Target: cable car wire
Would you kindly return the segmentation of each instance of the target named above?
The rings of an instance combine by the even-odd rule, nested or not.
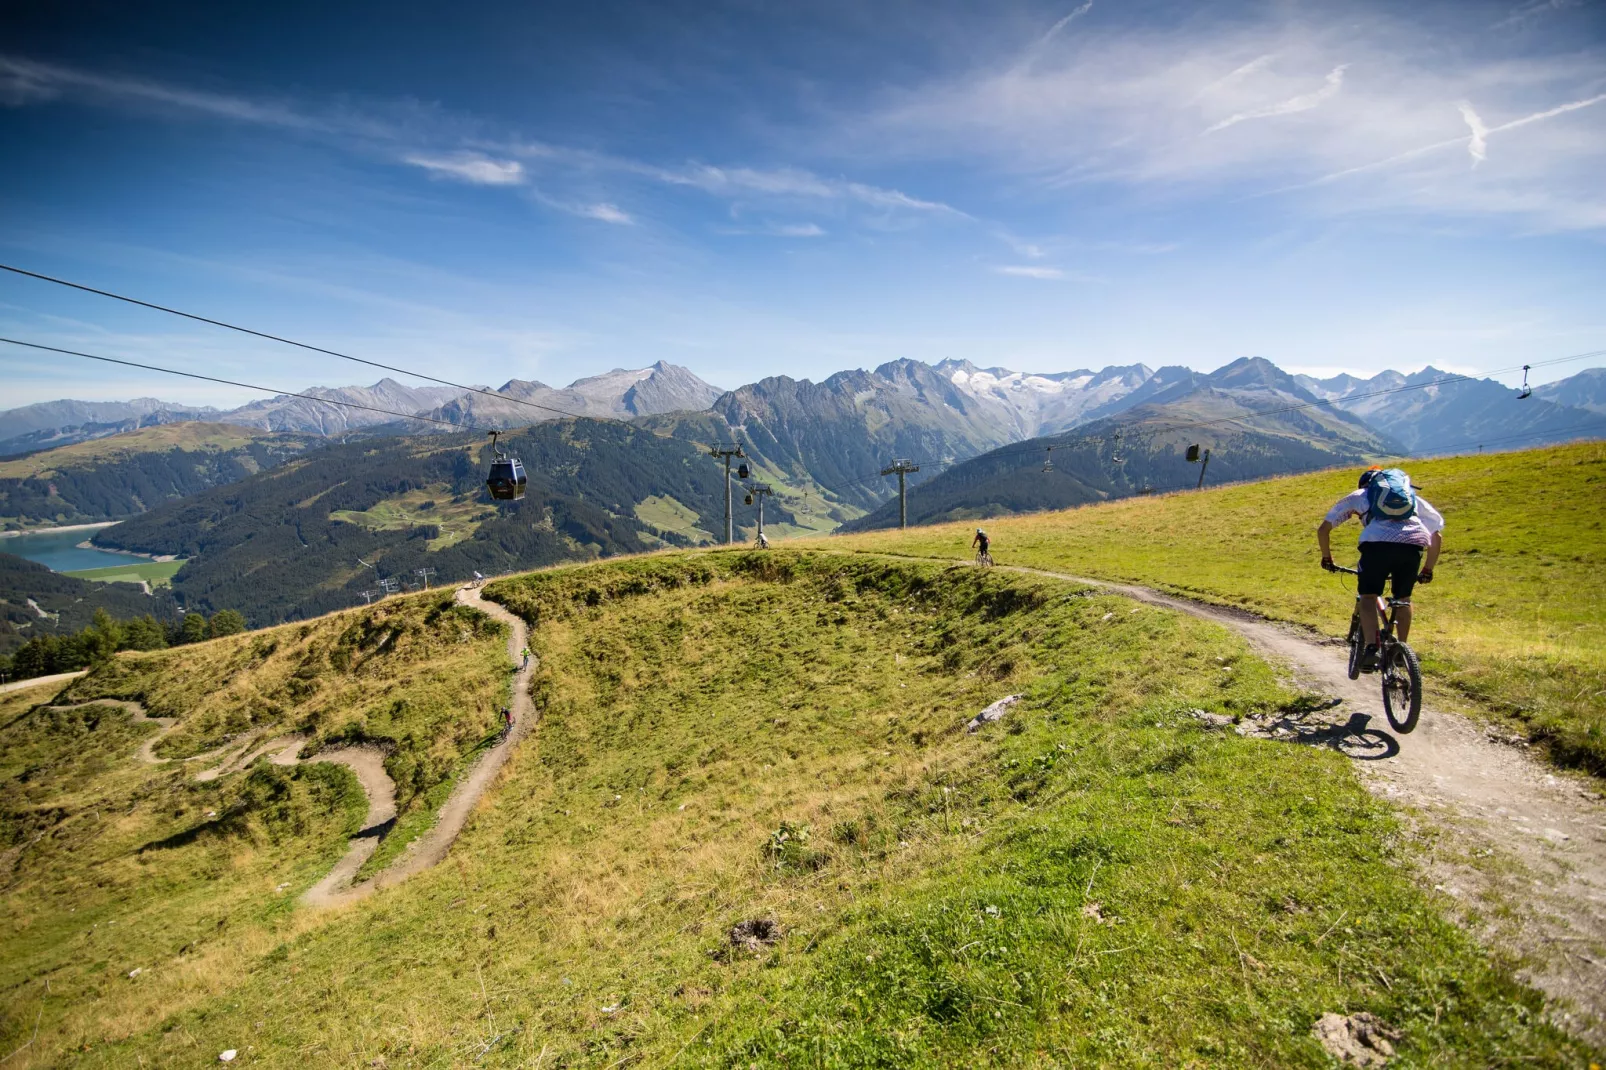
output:
[[[590,419],[621,424],[663,438],[704,446],[695,439],[683,438],[611,416],[593,416],[569,411],[361,357],[83,284],[2,263],[0,270],[248,335],[459,389],[573,419]],[[1519,370],[1524,371],[1524,390],[1529,369],[1603,356],[1606,350],[1599,350],[1473,374],[1446,376],[1434,380],[1348,395],[1341,399],[1328,399],[1143,430],[1125,429],[1104,435],[1050,436],[1051,448],[1065,448],[1077,443],[1102,443],[1125,435],[1147,437],[1301,411],[1337,407],[1336,401],[1353,402],[1400,392],[1454,384]],[[0,339],[13,344],[270,392],[459,428],[484,432],[490,429],[414,414],[405,414],[356,403],[341,403],[294,391],[270,391],[266,388],[202,375],[8,339]],[[991,456],[1005,457],[1038,452],[1046,447],[1038,445],[1024,450],[992,451]],[[881,478],[879,471],[837,485],[845,488]],[[920,461],[921,466],[947,467],[959,461]]]
[[[491,429],[429,417],[399,412],[361,403],[334,400],[296,391],[283,390],[176,369],[51,346],[4,337],[0,337],[0,342],[23,347],[152,371],[254,390],[275,395],[288,395],[328,405],[364,410],[402,418],[422,420],[450,427],[456,430],[489,433]]]
[[[574,419],[591,419],[624,424],[661,438],[705,444],[648,428],[615,417],[582,414],[511,396],[497,391],[455,382],[431,375],[376,361],[232,323],[6,264],[0,262],[0,270],[156,311],[313,352],[428,381]],[[404,418],[444,422],[427,417],[404,414]]]

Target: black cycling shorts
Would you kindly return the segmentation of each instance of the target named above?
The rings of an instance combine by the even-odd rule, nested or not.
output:
[[[1376,542],[1362,542],[1360,546],[1358,594],[1380,596],[1384,593],[1385,581],[1392,577],[1392,597],[1397,600],[1409,600],[1420,571],[1423,547],[1409,544]]]

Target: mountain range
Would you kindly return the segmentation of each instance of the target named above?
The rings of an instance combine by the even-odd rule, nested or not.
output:
[[[383,427],[409,433],[450,431],[439,423],[404,419],[413,415],[482,427],[510,428],[570,415],[631,418],[665,412],[706,408],[723,393],[684,368],[660,361],[647,369],[619,370],[579,380],[560,390],[537,382],[511,381],[496,391],[518,400],[504,400],[446,385],[410,387],[387,377],[370,386],[310,387],[296,395],[280,395],[232,409],[188,406],[145,397],[126,402],[49,401],[0,412],[0,458],[116,435],[145,427],[192,421],[240,425],[270,432],[332,437]]]
[[[1042,509],[1193,485],[1201,471],[1184,456],[1193,443],[1211,451],[1210,483],[1452,448],[1532,444],[1606,435],[1606,413],[1558,402],[1599,398],[1600,372],[1589,372],[1526,399],[1490,381],[1458,381],[1433,370],[1363,379],[1294,377],[1263,358],[1242,358],[1212,372],[1133,365],[1034,376],[960,361],[901,360],[812,382],[778,375],[724,393],[668,363],[583,379],[561,390],[525,380],[505,384],[507,394],[552,412],[476,393],[449,398],[389,382],[327,393],[400,411],[416,400],[420,415],[513,429],[504,442],[531,474],[527,499],[511,505],[490,502],[483,483],[488,454],[477,434],[439,434],[428,420],[330,420],[319,403],[282,397],[196,422],[157,426],[5,461],[0,468],[0,514],[11,527],[101,519],[121,520],[93,537],[99,545],[186,558],[172,589],[182,604],[207,611],[238,608],[257,626],[345,606],[385,582],[444,582],[543,563],[716,541],[723,529],[723,470],[709,447],[739,442],[752,480],[773,486],[766,516],[776,536],[896,524],[895,481],[880,473],[896,457],[921,465],[910,480],[909,515],[916,522]],[[158,423],[176,411],[145,400],[122,410],[60,401],[0,415],[0,429],[68,435],[48,419]],[[739,490],[733,519],[740,539],[752,536],[756,509]]]

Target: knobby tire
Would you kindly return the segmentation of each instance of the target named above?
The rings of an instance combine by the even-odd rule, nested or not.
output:
[[[1422,680],[1418,658],[1408,645],[1401,642],[1393,645],[1389,656],[1391,664],[1385,665],[1382,674],[1383,704],[1390,724],[1399,735],[1411,732],[1417,724],[1421,708],[1422,694]],[[1408,690],[1402,694],[1396,689],[1401,686]]]

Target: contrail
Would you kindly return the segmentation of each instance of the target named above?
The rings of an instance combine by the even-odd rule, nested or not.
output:
[[[1314,92],[1294,97],[1275,105],[1236,114],[1204,130],[1201,134],[1210,134],[1248,120],[1296,113],[1312,109],[1333,96],[1340,90],[1348,64],[1343,64],[1333,69],[1328,75],[1323,86]]]
[[[1281,193],[1325,184],[1350,175],[1383,168],[1398,162],[1451,146],[1466,144],[1476,159],[1482,159],[1474,145],[1486,152],[1488,135],[1504,132],[1606,101],[1606,94],[1599,95],[1562,105],[1483,130],[1481,142],[1476,131],[1469,137],[1450,138],[1406,151],[1384,159],[1340,170],[1309,181],[1279,188],[1268,192]]]
[[[1093,0],[1088,0],[1055,23],[1038,41],[1038,47],[1046,44],[1068,24],[1077,18],[1087,13],[1093,7]]]

